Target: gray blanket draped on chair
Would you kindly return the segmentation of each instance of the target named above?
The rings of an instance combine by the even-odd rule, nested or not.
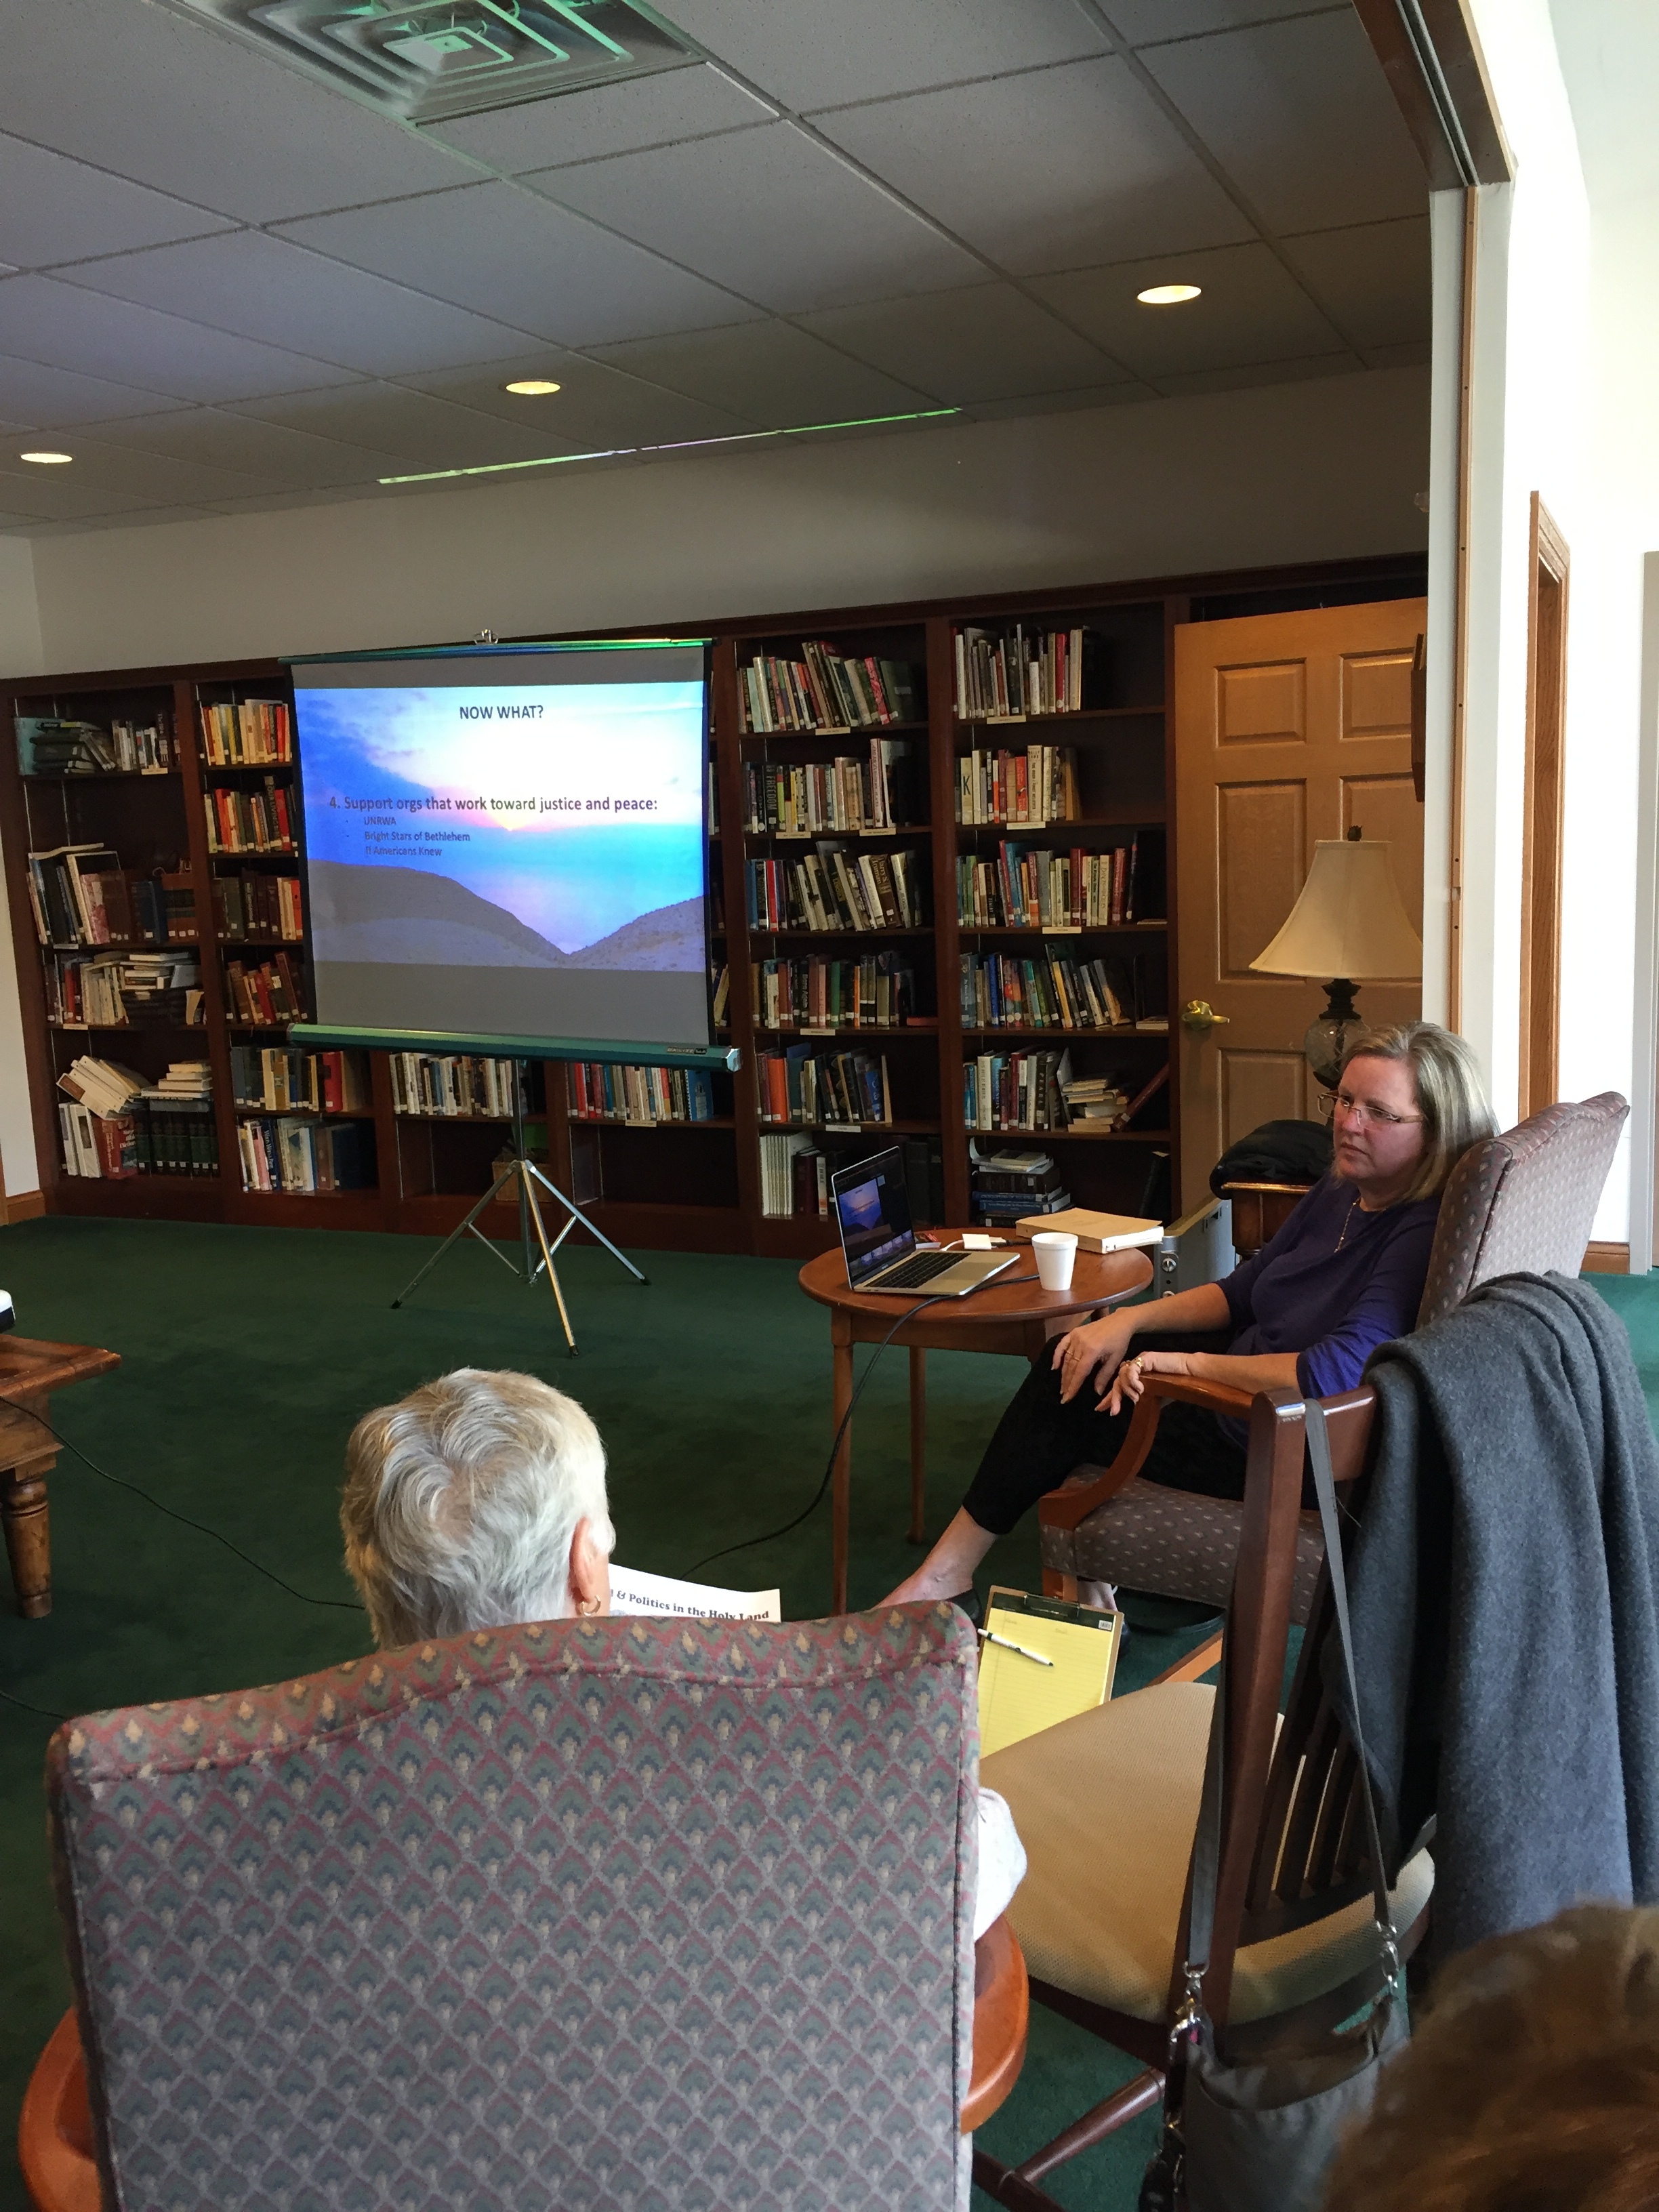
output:
[[[1624,1324],[1588,1285],[1553,1273],[1503,1277],[1482,1285],[1452,1315],[1374,1354],[1365,1378],[1379,1393],[1379,1425],[1360,1530],[1351,1548],[1351,1585],[1364,1730],[1391,1860],[1437,1814],[1433,1954],[1443,1958],[1492,1934],[1537,1923],[1582,1898],[1647,1902],[1659,1898],[1659,1457]]]

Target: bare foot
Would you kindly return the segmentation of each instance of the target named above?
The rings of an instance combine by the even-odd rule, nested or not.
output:
[[[885,1605],[956,1597],[971,1586],[974,1572],[995,1540],[963,1509],[959,1509],[922,1564],[881,1601]]]
[[[931,1558],[880,1601],[882,1607],[958,1596],[972,1582],[971,1570],[965,1571],[945,1565],[936,1565]]]

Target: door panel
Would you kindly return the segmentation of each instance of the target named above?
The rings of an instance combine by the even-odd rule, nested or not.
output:
[[[1312,1117],[1316,1088],[1302,1057],[1302,1035],[1324,1002],[1323,981],[1261,977],[1249,969],[1294,905],[1316,841],[1340,836],[1356,823],[1368,838],[1388,838],[1406,908],[1421,927],[1422,811],[1413,795],[1410,770],[1410,675],[1414,641],[1425,625],[1425,603],[1415,599],[1179,626],[1176,631],[1176,806],[1180,964],[1174,1004],[1206,1000],[1228,1023],[1200,1035],[1173,1023],[1181,1086],[1184,1211],[1202,1201],[1211,1166],[1228,1144],[1267,1119]],[[1377,1023],[1414,1019],[1421,1008],[1419,981],[1364,983],[1359,1005]]]

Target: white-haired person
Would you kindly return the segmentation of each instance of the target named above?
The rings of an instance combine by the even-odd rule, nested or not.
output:
[[[610,1613],[609,1559],[617,1540],[608,1508],[604,1447],[592,1419],[577,1402],[535,1377],[510,1370],[457,1370],[363,1417],[348,1440],[341,1516],[347,1565],[380,1649],[524,1623]],[[1006,1908],[1025,1871],[1025,1857],[1005,1801],[984,1790],[979,1798],[979,1875],[974,1932],[976,1940]]]

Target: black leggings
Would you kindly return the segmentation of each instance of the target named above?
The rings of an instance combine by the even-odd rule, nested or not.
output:
[[[963,1504],[978,1526],[996,1536],[1007,1534],[1041,1496],[1056,1489],[1079,1464],[1109,1465],[1127,1431],[1133,1408],[1111,1415],[1095,1411],[1099,1392],[1092,1376],[1069,1404],[1060,1402],[1060,1376],[1052,1365],[1053,1346],[1048,1346],[1005,1411]],[[1140,1480],[1217,1498],[1243,1498],[1246,1454],[1244,1442],[1204,1409],[1177,1401],[1165,1403]],[[1136,1349],[1226,1351],[1225,1334],[1163,1334],[1137,1339]]]

